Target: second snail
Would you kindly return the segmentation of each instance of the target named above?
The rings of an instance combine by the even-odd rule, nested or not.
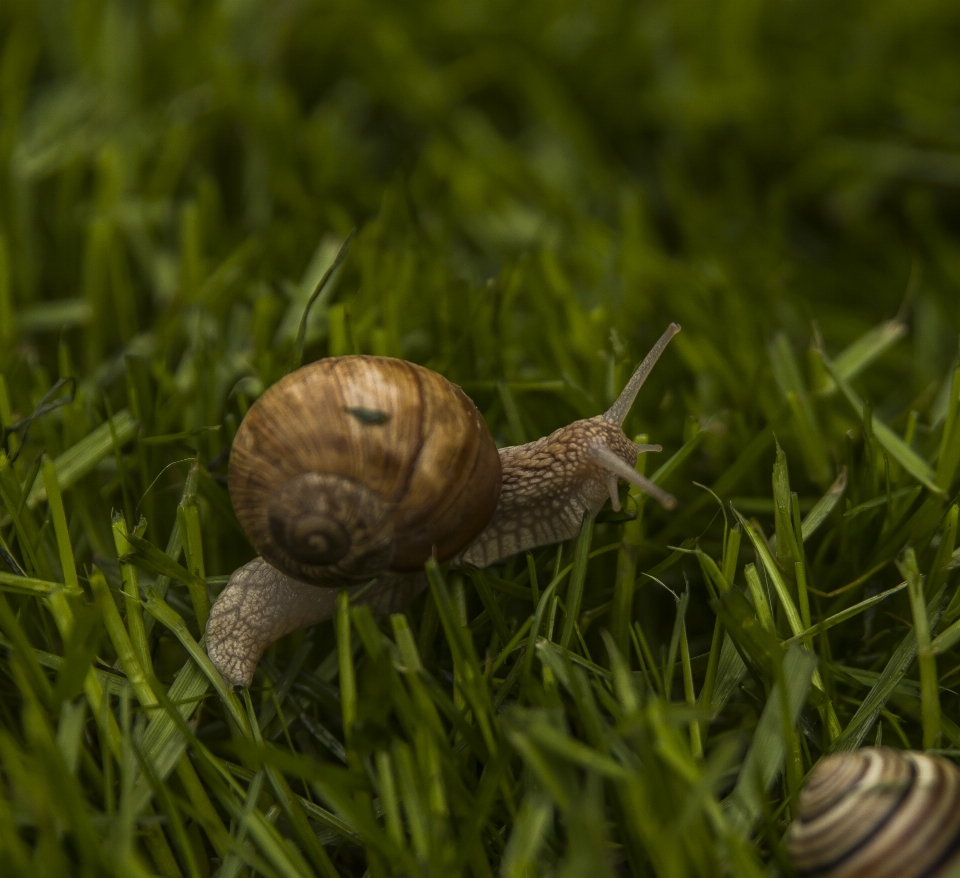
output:
[[[671,324],[641,363],[614,404],[603,414],[574,422],[541,439],[498,450],[477,408],[459,388],[435,372],[402,360],[361,356],[324,359],[289,374],[257,399],[240,426],[230,455],[229,488],[236,515],[259,556],[235,572],[212,608],[206,630],[207,650],[214,664],[231,684],[249,685],[263,650],[284,634],[331,617],[339,588],[364,589],[363,600],[379,613],[399,610],[426,585],[422,569],[428,558],[483,567],[525,550],[575,537],[586,513],[594,517],[608,499],[619,511],[618,482],[626,479],[671,509],[674,499],[634,470],[639,453],[661,450],[659,445],[636,445],[621,428],[642,384],[680,326]]]
[[[810,774],[798,800],[797,817],[788,834],[788,850],[798,874],[807,878],[943,878],[960,863],[960,768],[942,756],[878,747],[830,755],[819,761]]]

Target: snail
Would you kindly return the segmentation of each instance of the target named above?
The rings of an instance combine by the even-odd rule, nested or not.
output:
[[[433,371],[397,358],[350,356],[322,359],[286,375],[256,400],[239,427],[230,455],[228,486],[236,515],[259,556],[234,573],[212,607],[206,629],[206,646],[212,662],[231,684],[249,685],[262,652],[282,635],[332,616],[340,587],[356,593],[378,613],[398,611],[426,585],[422,567],[429,558],[484,567],[527,549],[572,538],[578,533],[585,513],[596,515],[608,497],[619,511],[618,480],[628,480],[670,508],[674,499],[634,470],[638,454],[662,449],[630,442],[621,428],[639,389],[680,325],[672,323],[637,369],[612,407],[601,415],[569,424],[548,436],[523,445],[498,449],[479,411],[461,389]]]
[[[799,875],[821,878],[938,878],[960,863],[960,768],[941,756],[877,747],[835,754],[822,759],[811,773],[799,797],[797,817],[788,832],[788,851]]]

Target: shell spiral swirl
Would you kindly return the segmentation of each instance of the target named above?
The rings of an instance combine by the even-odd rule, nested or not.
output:
[[[329,586],[349,585],[384,572],[402,573],[418,570],[432,554],[442,561],[453,557],[479,534],[494,513],[501,488],[500,460],[493,438],[475,405],[459,388],[435,372],[402,360],[380,357],[350,356],[321,360],[289,374],[266,391],[251,408],[236,434],[229,463],[229,490],[238,519],[252,544],[269,564],[300,581]]]
[[[799,798],[797,817],[788,834],[788,850],[799,875],[821,878],[939,878],[960,860],[960,768],[943,757],[882,747],[832,755],[821,760],[811,773]]]

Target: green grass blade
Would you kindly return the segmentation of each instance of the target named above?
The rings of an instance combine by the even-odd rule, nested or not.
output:
[[[561,633],[560,644],[563,648],[568,648],[580,610],[587,571],[587,563],[594,530],[594,525],[589,513],[585,513],[581,529],[574,548],[574,561],[566,596],[566,606],[564,616],[564,625]]]
[[[892,430],[874,417],[872,424],[873,432],[877,440],[890,455],[910,474],[935,494],[943,494],[943,489],[937,484],[935,471]],[[865,406],[863,400],[856,393],[825,354],[821,352],[825,366],[834,379],[858,417],[863,420],[865,416]]]
[[[784,729],[795,725],[813,677],[817,661],[813,655],[800,647],[792,646],[784,656],[782,678],[773,686],[731,796],[731,820],[743,834],[749,831],[762,814],[764,793],[782,768],[788,745],[784,737]]]
[[[127,410],[121,410],[113,415],[112,419],[94,430],[87,436],[75,445],[55,458],[53,464],[61,491],[66,491],[88,474],[103,460],[112,454],[114,449],[114,435],[119,445],[124,445],[135,437],[140,425]],[[34,509],[48,498],[46,484],[41,483],[34,486],[27,499],[27,508]]]
[[[901,339],[908,331],[907,325],[899,320],[891,320],[874,327],[842,351],[832,363],[837,374],[830,373],[832,380],[825,381],[818,390],[823,393],[834,392],[838,385],[855,377]]]

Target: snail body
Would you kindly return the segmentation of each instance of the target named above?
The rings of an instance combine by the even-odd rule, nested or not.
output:
[[[820,878],[940,878],[960,861],[960,768],[941,756],[877,747],[826,756],[814,767],[798,799],[797,817],[788,833],[787,848],[799,875]]]
[[[488,566],[518,552],[576,536],[585,514],[596,515],[608,497],[618,511],[618,481],[627,479],[671,508],[674,499],[634,470],[638,455],[661,447],[632,443],[621,428],[638,390],[679,326],[671,323],[608,412],[571,424],[529,444],[499,449],[475,405],[458,387],[432,370],[393,358],[356,356],[322,359],[285,376],[256,401],[239,427],[231,453],[228,484],[237,519],[260,556],[235,572],[212,608],[205,635],[209,657],[229,681],[248,686],[262,651],[282,635],[331,616],[338,589],[363,590],[363,599],[379,612],[396,612],[425,585],[422,567],[429,557],[459,565]]]

